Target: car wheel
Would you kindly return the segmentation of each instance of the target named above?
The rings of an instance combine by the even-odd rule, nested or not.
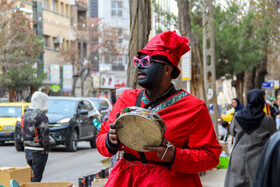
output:
[[[24,151],[24,147],[22,142],[18,141],[16,141],[14,142],[15,148],[17,151]]]
[[[96,128],[94,134],[94,138],[88,142],[90,142],[91,149],[92,148],[96,148],[96,137],[99,132]]]
[[[78,147],[78,135],[77,130],[73,130],[72,134],[71,135],[70,139],[66,147],[68,151],[72,152],[76,152]]]

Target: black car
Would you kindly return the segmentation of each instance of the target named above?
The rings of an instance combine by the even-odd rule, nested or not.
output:
[[[102,120],[104,116],[110,112],[110,103],[108,99],[100,97],[88,97],[86,98],[93,102],[94,105],[101,115],[101,118]]]
[[[66,97],[49,97],[49,106],[47,116],[49,120],[50,137],[50,141],[53,146],[58,145],[65,145],[68,151],[75,152],[77,151],[77,145],[78,141],[89,141],[92,148],[96,148],[96,136],[98,132],[92,121],[95,119],[101,121],[100,113],[97,110],[89,100],[84,98]],[[16,125],[15,134],[15,146],[16,150],[21,151],[23,150],[23,146],[21,134],[21,128],[19,120]]]

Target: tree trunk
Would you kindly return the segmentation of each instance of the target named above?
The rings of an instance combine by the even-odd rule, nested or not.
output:
[[[179,30],[182,36],[186,36],[189,39],[192,53],[191,55],[192,57],[192,70],[191,89],[192,95],[194,95],[199,98],[205,101],[206,101],[204,87],[203,67],[203,63],[202,58],[200,47],[200,42],[198,38],[192,33],[191,29],[191,25],[189,7],[189,1],[187,0],[177,0],[178,10]]]
[[[243,72],[237,75],[236,87],[237,97],[240,101],[242,105],[245,105],[244,100],[243,94],[244,92],[244,81],[245,73]]]
[[[137,72],[133,64],[133,56],[135,56],[136,55],[138,50],[142,49],[146,45],[148,41],[151,28],[151,5],[150,0],[129,0],[130,12],[130,33],[129,50],[128,55],[129,61],[128,59],[127,81],[127,86],[131,87],[132,88],[136,88],[137,84]]]
[[[268,57],[266,53],[262,60],[262,64],[261,62],[256,68],[255,66],[251,72],[251,75],[249,77],[249,82],[248,89],[250,90],[256,88],[261,89],[262,84],[265,80],[265,76],[267,73],[267,69]]]
[[[262,89],[261,88],[262,84],[265,80],[265,75],[267,74],[267,70],[268,56],[266,51],[264,58],[263,56],[262,62],[256,69],[255,87],[256,88]]]
[[[73,76],[72,90],[72,94],[71,92],[72,97],[76,97],[75,91],[77,83],[77,79],[78,77],[77,76]]]

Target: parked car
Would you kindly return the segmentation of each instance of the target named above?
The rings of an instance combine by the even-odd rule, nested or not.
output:
[[[15,140],[14,139],[14,131],[15,127],[18,117],[22,117],[20,116],[23,115],[25,111],[30,105],[30,103],[20,102],[12,102],[10,103],[0,103],[0,143],[5,143],[5,141]]]
[[[101,119],[103,119],[103,118],[106,114],[110,112],[110,109],[111,105],[108,99],[101,97],[87,97],[87,99],[88,99],[93,102],[93,103],[96,108],[100,113],[101,115]]]
[[[89,141],[91,148],[96,148],[96,137],[98,132],[96,128],[93,123],[94,119],[101,121],[100,114],[97,110],[89,100],[84,98],[66,97],[49,97],[49,108],[47,114],[46,114],[49,120],[50,138],[51,145],[55,146],[58,145],[65,145],[67,150],[71,152],[76,152],[78,147],[78,141]],[[23,148],[21,133],[20,121],[18,121],[15,133],[17,141],[16,141],[15,146],[16,150],[21,151]],[[16,145],[16,144],[20,143],[20,145]]]

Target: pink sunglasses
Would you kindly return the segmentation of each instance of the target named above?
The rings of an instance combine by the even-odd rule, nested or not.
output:
[[[141,64],[143,68],[148,68],[151,62],[151,56],[147,55],[148,56],[143,57],[145,58],[139,59],[136,57],[134,56],[133,58],[134,66],[137,70],[138,65]],[[162,63],[167,65],[169,63],[159,60],[152,60],[152,62]]]

